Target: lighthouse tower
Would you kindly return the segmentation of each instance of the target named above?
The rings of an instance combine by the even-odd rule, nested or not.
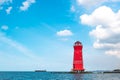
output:
[[[81,42],[77,41],[74,43],[74,52],[73,63],[73,67],[72,71],[75,72],[83,72],[84,71],[83,64],[83,60],[82,51],[82,47],[83,47]]]

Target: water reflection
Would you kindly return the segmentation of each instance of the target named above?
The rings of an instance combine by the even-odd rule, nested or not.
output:
[[[84,80],[84,74],[73,74],[73,80]]]

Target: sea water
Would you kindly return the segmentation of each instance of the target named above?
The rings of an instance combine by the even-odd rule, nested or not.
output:
[[[0,80],[120,80],[120,73],[88,73],[82,74],[84,73],[80,74],[65,73],[46,72],[0,72]]]

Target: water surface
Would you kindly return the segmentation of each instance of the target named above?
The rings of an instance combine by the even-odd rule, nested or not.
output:
[[[88,73],[84,74],[78,74],[64,73],[56,73],[52,72],[54,73],[48,72],[0,72],[0,80],[120,80],[120,73],[103,73],[105,74],[101,73],[93,73],[95,74],[91,73],[87,74]]]

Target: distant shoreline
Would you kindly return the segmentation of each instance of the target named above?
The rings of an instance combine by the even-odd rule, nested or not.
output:
[[[49,72],[49,73],[61,73],[62,74],[62,73],[69,73],[69,74],[90,74],[90,73],[96,74],[96,73],[120,73],[120,71],[84,71],[84,72],[71,72],[71,71],[45,71],[45,72]],[[40,71],[40,72],[44,72],[44,71]],[[37,72],[39,72],[38,70]],[[36,71],[35,71],[36,72]]]
[[[43,73],[41,72],[45,73],[43,72],[54,73],[60,73],[60,74],[65,73],[68,74],[66,73],[71,74],[92,74],[90,73],[94,74],[98,74],[101,73],[99,74],[108,73],[120,73],[120,71],[90,71],[78,72],[65,71],[0,71],[1,72],[22,72],[20,73],[25,72],[30,72]]]

